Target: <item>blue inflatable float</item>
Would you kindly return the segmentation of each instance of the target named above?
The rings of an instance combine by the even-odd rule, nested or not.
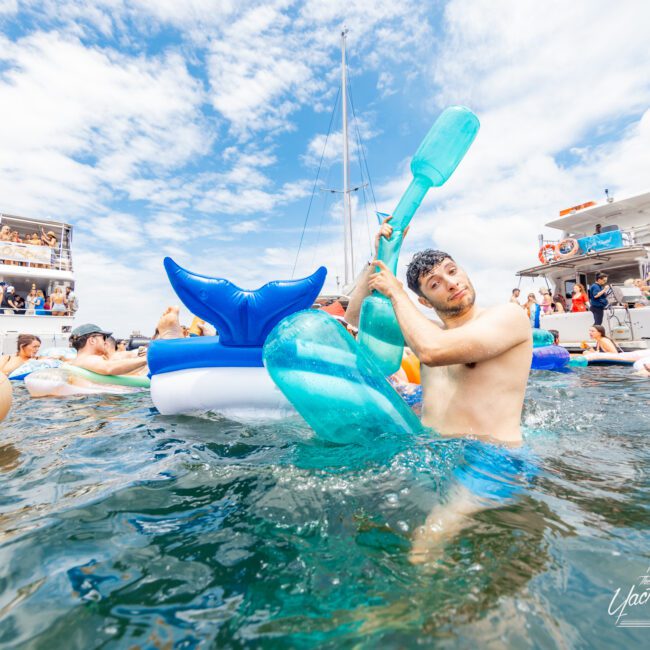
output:
[[[272,381],[263,365],[262,346],[273,327],[288,315],[311,306],[321,290],[327,272],[323,266],[308,278],[292,281],[273,281],[256,290],[244,290],[225,279],[199,275],[182,268],[170,258],[165,258],[164,266],[170,281],[179,298],[192,313],[214,326],[220,336],[153,341],[148,350],[148,361],[151,377],[151,398],[162,414],[189,413],[213,411],[235,419],[268,418],[294,412],[290,404]]]

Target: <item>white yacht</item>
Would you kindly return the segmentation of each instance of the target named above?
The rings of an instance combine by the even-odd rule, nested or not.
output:
[[[606,192],[606,200],[599,202],[592,201],[560,211],[559,217],[545,225],[558,231],[557,239],[547,240],[540,234],[538,259],[542,263],[517,272],[519,277],[544,278],[552,293],[563,295],[569,304],[574,283],[580,283],[587,289],[595,280],[596,272],[606,272],[612,289],[608,294],[609,306],[605,311],[603,324],[611,337],[625,350],[650,348],[650,307],[646,298],[638,288],[626,286],[626,280],[647,277],[650,270],[650,192],[615,200]],[[540,327],[560,331],[560,344],[572,350],[580,349],[582,342],[588,339],[588,329],[594,322],[590,311],[546,314],[541,316]]]
[[[0,213],[0,228],[5,233],[17,233],[20,240],[29,241],[34,234],[52,233],[56,239],[56,247],[17,242],[5,239],[0,240],[0,281],[4,290],[11,286],[15,294],[25,299],[33,287],[47,298],[59,286],[64,294],[67,287],[74,289],[74,278],[71,252],[72,228],[69,224],[42,219],[33,219]],[[16,353],[16,337],[23,332],[41,337],[42,347],[67,346],[69,335],[73,327],[74,315],[54,315],[43,307],[33,310],[15,310],[8,307],[5,300],[0,308],[0,353],[5,354]]]

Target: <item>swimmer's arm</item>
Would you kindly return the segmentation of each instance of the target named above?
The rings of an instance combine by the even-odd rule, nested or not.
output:
[[[402,332],[407,343],[415,353],[423,364],[429,367],[482,362],[496,357],[519,344],[530,339],[531,335],[529,322],[524,312],[511,302],[494,308],[479,318],[455,329],[444,330],[424,316],[411,301],[403,290],[394,294],[392,302]]]
[[[146,358],[121,359],[111,360],[106,360],[99,357],[95,358],[83,358],[83,365],[79,364],[75,364],[94,372],[104,375],[123,375],[139,369],[146,365]]]
[[[355,327],[359,327],[360,312],[363,301],[371,294],[368,284],[370,277],[375,271],[375,265],[369,263],[359,275],[355,281],[354,289],[350,295],[349,303],[345,313],[345,320],[351,325]],[[377,254],[381,237],[388,239],[392,236],[393,229],[389,222],[392,218],[392,215],[383,220],[382,224],[379,230],[376,234],[374,243],[376,256]],[[404,238],[408,231],[408,226],[403,233]]]
[[[345,320],[351,325],[355,327],[359,327],[360,312],[363,301],[372,293],[368,287],[368,281],[370,276],[374,270],[374,266],[368,265],[366,267],[358,277],[356,281],[355,286],[350,296],[350,299],[345,314]]]

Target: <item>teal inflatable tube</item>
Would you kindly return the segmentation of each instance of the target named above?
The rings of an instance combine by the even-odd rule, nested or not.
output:
[[[263,351],[264,363],[274,382],[321,439],[332,443],[369,445],[382,436],[393,437],[421,433],[423,428],[418,418],[390,384],[369,353],[332,317],[320,311],[306,310],[288,316],[273,329],[266,340]]]
[[[390,239],[381,238],[377,257],[395,274],[399,253],[406,229],[429,189],[443,185],[453,173],[472,144],[480,127],[479,119],[468,108],[461,106],[452,106],[443,111],[422,141],[411,162],[412,180],[392,214],[391,224],[393,231]],[[385,296],[375,292],[364,301],[361,309],[359,331],[359,343],[373,353],[382,371],[388,376],[399,369],[402,359],[404,340],[391,304]]]
[[[538,328],[533,328],[532,332],[533,346],[535,348],[537,348],[554,345],[554,337],[552,333],[546,330]]]

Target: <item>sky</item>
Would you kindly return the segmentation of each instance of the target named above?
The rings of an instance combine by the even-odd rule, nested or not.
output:
[[[65,0],[0,0],[0,212],[64,221],[74,226],[74,263],[80,322],[92,321],[125,337],[134,329],[150,334],[164,306],[179,303],[163,271],[165,255],[191,271],[228,279],[249,290],[273,280],[307,276],[323,263],[328,269],[327,290],[334,291],[343,275],[343,228],[341,195],[325,190],[342,190],[340,99],[340,32],[347,26],[350,90],[351,185],[362,188],[352,194],[356,264],[370,260],[376,209],[390,214],[410,180],[409,160],[440,112],[449,105],[465,104],[479,116],[482,130],[450,181],[430,191],[413,221],[400,258],[399,278],[414,251],[429,247],[447,250],[470,274],[482,306],[506,301],[517,282],[516,271],[537,264],[537,236],[562,208],[604,198],[605,187],[616,197],[650,190],[650,49],[647,36],[650,4],[636,1],[422,0],[319,0],[260,2],[241,0]]]

